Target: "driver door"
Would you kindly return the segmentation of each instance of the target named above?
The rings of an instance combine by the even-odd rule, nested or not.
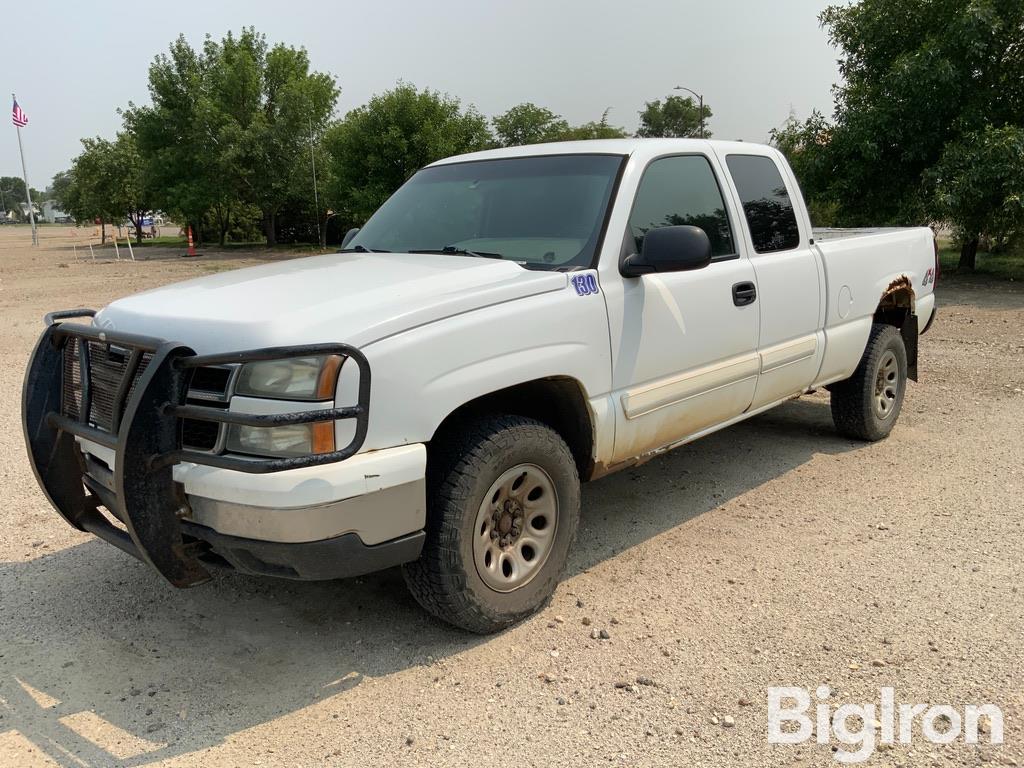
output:
[[[613,398],[616,410],[616,428],[612,464],[672,445],[743,413],[753,401],[759,370],[757,346],[759,320],[754,269],[740,249],[735,213],[723,196],[717,158],[700,154],[664,156],[650,162],[641,178],[625,235],[624,252],[639,252],[645,233],[658,226],[693,225],[705,230],[712,244],[712,262],[701,269],[622,278],[622,315],[616,319],[609,303],[613,365]]]

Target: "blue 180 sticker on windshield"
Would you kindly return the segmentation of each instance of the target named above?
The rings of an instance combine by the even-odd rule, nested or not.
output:
[[[579,296],[585,296],[599,293],[599,290],[595,274],[591,273],[573,275],[571,281],[576,291]]]

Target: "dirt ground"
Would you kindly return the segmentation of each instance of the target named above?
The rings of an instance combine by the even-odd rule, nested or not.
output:
[[[998,704],[1005,718],[1005,744],[935,746],[920,738],[872,756],[870,766],[1024,765],[1024,596],[1021,589],[1024,491],[1024,292],[1016,283],[940,282],[940,320],[921,343],[921,383],[911,386],[897,430],[883,443],[864,446],[834,435],[825,392],[810,396],[584,489],[582,523],[567,577],[542,615],[488,639],[465,635],[430,620],[408,596],[396,571],[345,582],[308,584],[223,574],[196,590],[175,591],[142,564],[60,521],[37,488],[26,460],[19,417],[23,370],[46,310],[104,304],[139,289],[259,260],[260,254],[183,260],[173,251],[145,250],[146,262],[75,261],[64,229],[43,229],[43,248],[30,249],[24,229],[0,228],[0,496],[0,766],[319,766],[459,765],[798,766],[836,765],[830,744],[774,745],[767,743],[768,686],[832,687],[830,705],[879,702],[879,687],[892,686],[898,703]]]

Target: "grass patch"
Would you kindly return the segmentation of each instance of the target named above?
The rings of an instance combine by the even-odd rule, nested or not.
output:
[[[187,247],[187,239],[176,236],[164,236],[151,239],[146,239],[139,243],[133,235],[131,241],[132,248],[136,249],[156,246],[159,247],[176,247],[180,246]],[[107,248],[112,250],[114,247],[114,235],[108,232],[106,243],[93,242],[94,248]],[[124,235],[117,237],[117,243],[119,248],[127,248]]]
[[[200,251],[211,249],[220,252],[243,251],[267,251],[273,253],[299,253],[312,255],[337,251],[337,246],[329,246],[325,249],[321,249],[318,244],[301,243],[279,244],[272,247],[267,246],[265,240],[248,242],[227,242],[223,247],[214,242],[195,243],[196,250]],[[162,236],[151,239],[146,239],[140,244],[132,237],[132,247],[136,249],[152,247],[175,248],[187,249],[187,238],[178,236]],[[95,244],[96,248],[114,249],[113,241],[108,234],[108,241],[102,246]],[[118,241],[119,248],[126,248],[124,238],[120,237]]]
[[[993,254],[979,251],[977,255],[975,275],[991,277],[1001,280],[1024,281],[1024,246],[1020,246],[1005,252]],[[960,256],[960,248],[946,243],[940,245],[939,256],[942,272],[945,276],[956,274]],[[961,273],[962,277],[973,273]]]

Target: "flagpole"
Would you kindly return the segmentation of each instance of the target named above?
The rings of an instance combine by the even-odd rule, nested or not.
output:
[[[29,184],[28,180],[20,131],[20,126],[16,126],[18,138],[19,150],[23,172],[23,178],[25,185],[26,195],[28,206],[28,210],[32,231],[32,246],[38,246],[38,238]],[[16,97],[12,92],[12,100],[16,102]]]

